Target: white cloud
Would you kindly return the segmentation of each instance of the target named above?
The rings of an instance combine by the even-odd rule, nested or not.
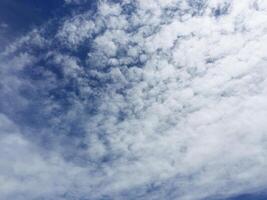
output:
[[[0,178],[0,188],[1,198],[6,199],[13,199],[15,198],[19,200],[39,198],[46,194],[48,198],[52,195],[56,196],[60,193],[68,188],[71,182],[63,177],[69,173],[67,167],[59,157],[53,157],[48,160],[42,157],[38,152],[39,150],[28,141],[20,135],[19,128],[4,115],[0,114],[0,134],[1,147]],[[57,180],[53,179],[58,176]]]
[[[100,1],[96,13],[84,12],[65,19],[57,34],[57,38],[69,52],[59,49],[46,52],[47,64],[59,66],[64,73],[62,80],[48,78],[44,82],[45,95],[50,93],[50,88],[46,84],[54,84],[69,95],[63,96],[70,105],[63,113],[53,117],[55,127],[46,127],[58,145],[64,143],[65,136],[56,137],[55,130],[60,130],[63,135],[73,134],[70,127],[73,122],[82,127],[85,132],[82,138],[72,140],[74,145],[66,144],[46,152],[22,136],[24,132],[15,131],[11,136],[5,133],[11,121],[4,117],[1,123],[5,125],[2,131],[1,149],[6,149],[13,159],[9,160],[5,157],[0,169],[0,177],[8,182],[3,191],[7,199],[15,198],[20,193],[31,199],[39,197],[63,198],[63,194],[71,190],[73,198],[88,197],[100,200],[103,195],[109,195],[115,199],[124,199],[125,195],[131,199],[163,199],[196,200],[216,196],[228,197],[235,194],[250,193],[266,189],[267,181],[266,170],[267,136],[265,119],[267,115],[266,64],[266,16],[265,1],[245,0],[241,2],[224,0],[198,1],[138,1],[133,3],[133,13],[124,12],[125,6],[132,2],[115,3]],[[20,64],[15,68],[24,69],[38,58],[28,53],[13,56],[11,62],[4,61],[5,66]],[[61,101],[44,95],[48,103],[41,108],[53,116],[53,105],[63,106]],[[86,45],[93,45],[86,52],[87,58],[82,58],[72,50]],[[83,160],[82,164],[72,159],[66,161],[66,155],[72,153]],[[32,178],[20,189],[16,189],[21,180],[26,175]],[[9,69],[5,67],[4,83],[11,87],[11,83],[5,78],[10,74]],[[12,80],[20,82],[28,82],[15,75]],[[41,156],[42,151],[53,155],[47,159]],[[84,150],[76,149],[78,142],[83,142]],[[4,173],[10,166],[14,166],[16,170],[7,172],[8,178]],[[159,187],[153,192],[147,192],[152,185]],[[70,89],[66,88],[75,85],[78,95]],[[34,80],[30,85],[36,89],[40,89],[40,84],[34,85]],[[28,163],[32,163],[33,158],[36,162],[27,170]],[[22,155],[18,157],[14,151],[18,149]],[[38,179],[42,186],[34,187]],[[12,56],[8,51],[3,57]],[[54,165],[52,159],[58,159]],[[42,68],[44,74],[47,68]],[[15,96],[21,96],[15,91]],[[35,99],[29,99],[30,104]],[[19,128],[20,124],[14,125]]]
[[[74,46],[87,39],[91,37],[95,30],[95,25],[93,21],[89,20],[87,20],[88,16],[78,16],[74,18],[69,20],[66,20],[63,25],[60,32],[58,32],[57,37],[59,37],[62,41],[62,42],[68,44],[66,45]],[[86,17],[86,19],[81,19],[81,17]]]

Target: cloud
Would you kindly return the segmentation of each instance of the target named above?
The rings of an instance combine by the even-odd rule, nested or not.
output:
[[[56,196],[67,188],[69,184],[69,180],[59,176],[66,175],[67,165],[62,166],[63,162],[59,157],[54,156],[50,159],[46,159],[41,156],[38,149],[23,137],[21,135],[17,126],[4,115],[0,114],[1,134],[1,161],[0,168],[1,172],[0,177],[0,183],[1,187],[0,192],[3,199],[32,199],[41,197],[45,195],[49,197],[51,195]],[[61,179],[54,180],[55,175]]]
[[[79,4],[77,5],[85,3],[87,0],[65,0],[65,3],[68,4]]]
[[[196,1],[192,0],[166,1],[128,1],[119,2],[99,1],[96,11],[77,11],[71,16],[61,19],[53,30],[55,37],[46,34],[52,26],[46,25],[40,30],[35,30],[9,47],[1,55],[1,65],[4,71],[0,74],[2,87],[1,108],[1,148],[11,156],[4,156],[0,171],[1,180],[7,183],[2,191],[6,199],[35,199],[39,198],[54,199],[77,199],[81,198],[98,199],[165,199],[194,200],[217,197],[227,198],[233,195],[263,191],[267,185],[266,166],[267,147],[266,120],[267,112],[266,73],[266,16],[266,1],[245,0],[241,2],[224,0]]]
[[[0,26],[3,30],[4,29],[8,28],[8,25],[5,23],[1,23]]]

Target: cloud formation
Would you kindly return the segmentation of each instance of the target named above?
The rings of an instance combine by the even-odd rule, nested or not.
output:
[[[267,126],[266,122],[267,110],[266,27],[267,0],[246,0],[240,1],[218,0],[127,0],[125,1],[98,1],[96,10],[81,10],[76,7],[72,15],[52,20],[39,29],[32,31],[9,46],[0,56],[0,87],[2,95],[0,97],[0,152],[2,160],[0,166],[0,193],[8,200],[15,199],[22,200],[49,199],[164,199],[195,200],[221,197],[225,198],[235,195],[266,190],[267,180],[266,172],[267,162]],[[66,1],[66,3],[86,4],[86,1]]]

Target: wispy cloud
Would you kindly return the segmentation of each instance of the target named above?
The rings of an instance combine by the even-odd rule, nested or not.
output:
[[[5,28],[3,29],[8,28],[8,25],[5,23],[0,23],[0,28]]]

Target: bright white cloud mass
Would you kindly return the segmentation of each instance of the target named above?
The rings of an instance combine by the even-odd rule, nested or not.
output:
[[[56,17],[39,28],[32,31],[9,45],[0,55],[0,188],[1,199],[6,200],[120,200],[193,200],[227,198],[239,194],[261,192],[267,188],[267,1],[261,0],[127,0],[116,1],[99,0],[95,9],[82,9],[87,2],[83,0],[65,0],[66,5],[75,5],[71,14],[60,18]]]

